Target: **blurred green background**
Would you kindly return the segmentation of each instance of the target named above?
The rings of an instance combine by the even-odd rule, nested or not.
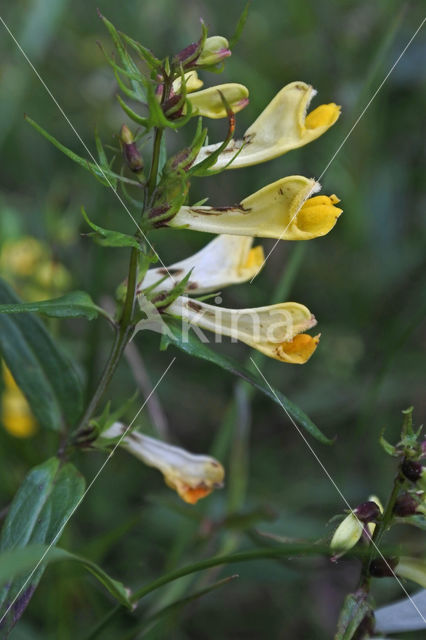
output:
[[[425,310],[423,153],[421,129],[425,103],[425,35],[420,32],[322,179],[323,193],[339,195],[345,212],[330,235],[301,245],[281,242],[254,283],[233,287],[222,293],[225,307],[268,305],[287,265],[294,270],[288,298],[306,304],[316,315],[323,338],[313,359],[301,368],[268,360],[262,370],[269,381],[300,405],[335,443],[332,447],[311,444],[348,501],[354,506],[374,492],[384,501],[392,483],[394,463],[380,448],[377,441],[384,426],[388,440],[398,438],[402,409],[413,404],[418,425],[425,407],[422,317]],[[158,352],[158,335],[147,333],[137,336],[138,370],[146,368],[145,392],[156,382],[174,354],[178,359],[156,393],[157,405],[140,417],[141,428],[152,435],[160,425],[171,440],[195,452],[219,451],[228,471],[227,487],[193,508],[185,505],[164,486],[161,476],[120,451],[107,466],[63,535],[61,546],[85,553],[131,587],[140,585],[174,567],[224,551],[252,546],[257,531],[298,538],[326,537],[334,530],[328,519],[345,508],[342,500],[284,413],[264,397],[238,392],[239,410],[224,424],[236,383],[228,373],[174,351]],[[193,182],[191,202],[208,196],[213,205],[231,204],[284,175],[319,176],[423,18],[421,3],[392,1],[254,0],[243,36],[221,76],[205,75],[206,84],[235,80],[250,87],[250,104],[236,119],[241,134],[281,87],[294,80],[304,80],[319,90],[312,106],[334,101],[344,107],[338,124],[314,143],[268,163]],[[37,134],[23,119],[24,111],[78,154],[85,155],[79,141],[0,23],[0,249],[6,242],[31,234],[47,245],[53,259],[71,274],[67,288],[87,290],[98,303],[112,296],[127,272],[128,251],[103,249],[80,235],[88,230],[79,213],[82,204],[96,223],[131,233],[133,224],[114,196]],[[96,5],[116,26],[164,57],[198,38],[200,16],[206,21],[211,34],[232,35],[243,1],[133,0],[120,3],[109,0],[14,0],[1,14],[84,141],[94,150],[93,133],[95,125],[105,143],[115,145],[114,137],[125,120],[115,100],[116,82],[96,43],[99,39],[110,52],[113,47],[96,13]],[[352,560],[333,565],[324,560],[298,562],[253,562],[180,581],[154,595],[133,616],[123,615],[100,637],[125,638],[146,613],[218,577],[239,573],[240,579],[170,616],[143,637],[184,639],[331,638],[344,595],[358,584],[358,566]],[[93,580],[67,563],[49,568],[23,619],[11,636],[16,640],[81,638],[113,605]],[[55,437],[42,431],[29,440],[17,439],[0,428],[0,507],[8,504],[28,469],[56,451]],[[93,388],[109,349],[112,334],[100,323],[50,322],[50,329],[77,360],[88,389]],[[163,229],[152,234],[154,245],[166,264],[189,255],[205,245],[208,235]],[[116,408],[139,388],[128,363],[124,360],[107,395]],[[403,596],[396,582],[384,579],[374,590],[379,605]],[[102,454],[89,454],[76,461],[82,472],[91,479],[103,460]],[[249,350],[236,343],[214,346],[244,362]],[[420,533],[400,528],[399,533],[413,550],[420,544]],[[225,124],[214,122],[210,141],[220,140]],[[143,388],[128,416],[130,420],[142,402]],[[184,143],[170,133],[170,150]],[[251,514],[250,519],[237,519],[234,514]],[[273,242],[263,242],[267,253]]]

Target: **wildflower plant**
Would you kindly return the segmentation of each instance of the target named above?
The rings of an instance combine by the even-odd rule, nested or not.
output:
[[[85,496],[86,481],[71,461],[76,452],[106,451],[108,461],[118,446],[163,474],[166,484],[191,505],[227,484],[223,463],[212,456],[194,453],[137,431],[137,418],[124,425],[128,406],[115,408],[113,397],[103,408],[112,378],[127,346],[138,332],[150,330],[162,350],[172,346],[240,377],[283,407],[297,424],[324,445],[331,442],[302,410],[247,367],[207,346],[213,334],[216,343],[224,336],[248,345],[260,354],[288,364],[305,364],[315,353],[321,334],[310,333],[318,322],[306,303],[282,300],[258,308],[228,309],[215,304],[215,294],[232,285],[242,285],[256,277],[266,263],[262,246],[256,239],[271,238],[281,241],[309,241],[331,232],[342,212],[336,194],[320,194],[321,186],[315,179],[300,175],[285,176],[252,194],[235,194],[238,203],[218,206],[191,200],[191,181],[268,161],[316,140],[338,121],[341,108],[333,102],[309,110],[316,91],[302,80],[285,85],[241,137],[235,137],[238,113],[249,105],[249,90],[239,82],[204,86],[210,74],[220,74],[233,50],[226,37],[209,34],[203,22],[198,41],[162,59],[99,15],[115,46],[115,54],[102,50],[120,89],[116,99],[126,118],[116,135],[115,155],[108,158],[107,147],[95,131],[97,160],[77,156],[27,115],[28,123],[117,197],[117,206],[124,206],[136,226],[133,235],[99,225],[91,211],[82,210],[87,237],[107,250],[129,250],[129,269],[116,293],[116,305],[113,311],[95,303],[88,292],[63,290],[61,295],[44,299],[23,295],[23,302],[5,280],[0,283],[0,347],[5,385],[2,398],[3,423],[14,436],[30,435],[38,429],[51,429],[59,438],[57,454],[30,471],[8,510],[0,542],[0,550],[15,559],[23,549],[28,552],[8,583],[0,585],[0,628],[8,633],[20,618],[49,562],[66,558],[80,561],[106,588],[121,606],[131,610],[156,584],[131,592],[92,562],[70,554],[55,544],[69,519]],[[48,318],[78,318],[109,323],[115,335],[101,378],[85,407],[80,376],[73,360],[62,352],[36,313]],[[335,532],[330,548],[322,543],[322,553],[336,557],[352,551],[368,530],[371,539],[376,522],[380,532],[387,524],[388,512],[373,498],[367,505],[349,514]],[[155,251],[150,234],[159,229],[172,234],[176,228],[216,234],[197,254],[172,263]],[[319,547],[310,542],[287,544],[259,556],[316,554]],[[168,134],[173,133],[176,141],[182,128],[189,128],[193,140],[169,155]],[[407,498],[399,496],[399,511],[421,512],[419,495],[410,491]],[[222,142],[210,143],[207,120],[222,119],[224,133]],[[416,475],[418,459],[404,452],[404,466]]]

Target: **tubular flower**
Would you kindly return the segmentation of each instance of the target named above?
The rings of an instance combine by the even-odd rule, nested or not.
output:
[[[193,115],[203,116],[213,119],[225,118],[228,114],[222,96],[229,105],[233,112],[237,113],[247,106],[249,93],[248,89],[243,85],[235,83],[229,83],[210,87],[200,91],[196,91],[187,95],[187,100],[191,103]]]
[[[215,459],[209,456],[193,454],[179,447],[171,445],[134,431],[127,435],[121,440],[120,445],[147,465],[156,468],[161,471],[168,486],[177,491],[178,495],[186,502],[194,504],[200,499],[210,494],[214,489],[223,487],[225,471],[222,465]],[[117,422],[102,434],[102,438],[111,439],[121,437],[127,428],[124,424]]]
[[[306,112],[310,102],[316,92],[311,86],[303,82],[297,81],[286,85],[273,99],[257,119],[245,133],[242,139],[232,141],[220,155],[213,167],[214,169],[229,168],[235,169],[263,162],[278,157],[291,150],[308,144],[326,132],[337,120],[340,114],[340,107],[333,103],[321,105],[306,116]],[[219,147],[221,143],[206,146],[202,148],[197,158],[197,162],[201,162]],[[228,163],[239,150],[239,154],[227,168]]]
[[[167,224],[174,227],[186,227],[194,230],[222,234],[250,235],[255,237],[274,238],[288,240],[306,240],[327,234],[333,227],[343,210],[334,205],[340,200],[335,196],[320,196],[309,198],[311,194],[320,190],[320,185],[314,180],[299,176],[290,176],[277,181],[261,189],[234,206],[217,208],[205,206],[197,207],[183,206]]]
[[[186,297],[180,296],[168,306],[165,313],[181,317],[189,323],[217,334],[227,336],[245,343],[268,356],[281,361],[296,364],[302,364],[306,362],[315,350],[319,340],[319,336],[313,337],[302,332],[316,325],[316,320],[309,310],[301,304],[290,302],[256,308],[236,310],[216,307],[200,301],[195,301]]]
[[[169,274],[172,277],[168,277],[159,284],[161,290],[169,291],[192,269],[191,275],[186,288],[187,292],[200,294],[217,290],[230,285],[247,281],[255,275],[262,267],[264,260],[263,250],[261,246],[252,247],[253,237],[219,235],[193,256],[173,264],[166,270],[162,268],[149,269],[143,281],[138,287],[137,294],[141,293],[144,288],[151,286]]]
[[[17,385],[9,369],[5,365],[3,368],[3,377],[5,388],[1,400],[1,420],[6,430],[12,435],[19,438],[24,438],[32,436],[37,431],[37,424],[26,399],[22,392]]]

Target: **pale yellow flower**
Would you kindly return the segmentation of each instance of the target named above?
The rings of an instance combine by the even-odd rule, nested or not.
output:
[[[244,167],[276,158],[291,150],[308,144],[326,132],[337,120],[340,114],[340,107],[333,103],[321,105],[306,116],[306,112],[310,102],[316,92],[311,86],[303,82],[297,81],[286,85],[273,99],[257,119],[245,133],[242,139],[231,141],[227,147],[220,155],[213,167],[214,169],[225,168],[234,155],[240,150],[239,154],[228,167],[232,169]],[[204,146],[197,158],[197,162],[201,162],[219,147],[221,143]]]
[[[266,186],[233,206],[216,208],[207,206],[183,206],[167,224],[173,227],[183,227],[199,231],[221,234],[246,235],[250,236],[288,240],[306,240],[325,235],[333,228],[343,210],[334,205],[340,200],[335,196],[324,196],[308,197],[320,189],[320,185],[314,180],[299,176],[289,176]]]
[[[161,471],[168,486],[177,491],[178,495],[186,502],[193,504],[210,494],[214,489],[223,487],[225,471],[222,465],[215,459],[209,456],[193,454],[181,448],[144,435],[133,430],[121,440],[120,445],[147,465],[156,468]],[[102,438],[119,438],[126,430],[126,425],[116,422],[102,434]]]
[[[138,288],[137,293],[141,293],[144,289],[158,282],[166,276],[159,286],[161,290],[169,291],[192,269],[191,276],[186,288],[187,292],[200,294],[222,289],[227,286],[247,281],[253,277],[262,267],[264,260],[263,250],[261,246],[252,247],[253,238],[244,236],[220,235],[215,238],[193,256],[175,263],[167,267],[167,271],[163,268],[155,268],[148,271],[143,281]]]
[[[316,325],[316,319],[305,306],[294,302],[289,302],[262,307],[236,310],[213,306],[203,302],[180,296],[164,311],[168,314],[181,317],[190,325],[194,325],[220,335],[224,335],[245,343],[266,355],[280,361],[296,364],[302,364],[306,362],[315,350],[319,340],[319,336],[313,337],[302,332]]]

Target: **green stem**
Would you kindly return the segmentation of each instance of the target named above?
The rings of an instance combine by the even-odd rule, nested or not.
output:
[[[153,152],[152,161],[150,172],[147,185],[147,192],[148,198],[150,198],[156,186],[159,165],[161,145],[162,137],[164,129],[162,128],[156,128],[155,133],[153,148]]]
[[[370,579],[369,572],[369,567],[372,560],[376,554],[377,550],[385,532],[390,528],[394,515],[394,509],[396,500],[405,481],[404,477],[399,470],[394,480],[393,487],[382,516],[376,527],[370,543],[370,552],[363,562],[360,581],[360,587],[361,587],[368,591]]]
[[[89,421],[94,415],[113,376],[133,332],[133,322],[138,273],[138,252],[137,248],[132,248],[130,258],[127,285],[127,291],[122,313],[117,329],[111,352],[98,385],[81,419],[74,435],[77,436],[85,430]],[[156,186],[160,156],[161,144],[163,132],[163,128],[158,128],[155,132],[151,168],[145,194],[148,202]]]

